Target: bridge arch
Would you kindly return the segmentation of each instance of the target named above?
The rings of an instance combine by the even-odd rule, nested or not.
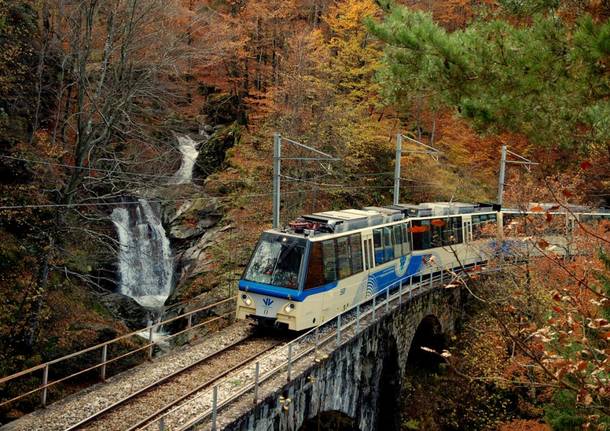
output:
[[[423,369],[436,369],[441,359],[435,354],[422,349],[422,347],[432,349],[439,352],[445,347],[446,342],[441,323],[439,319],[434,314],[429,314],[422,319],[418,325],[410,345],[409,352],[407,358],[407,366]]]

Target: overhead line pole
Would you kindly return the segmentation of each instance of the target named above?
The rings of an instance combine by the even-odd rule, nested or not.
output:
[[[400,191],[401,169],[401,160],[402,154],[407,153],[428,154],[438,162],[438,157],[441,153],[441,151],[433,147],[403,134],[399,132],[396,136],[396,144],[395,167],[394,178],[393,201],[393,205],[398,205],[400,200]],[[403,142],[403,138],[425,149],[422,150],[403,150],[402,146]]]
[[[502,206],[503,202],[503,193],[505,178],[506,161],[507,153],[507,146],[503,145],[501,148],[501,154],[500,169],[498,183],[498,188],[497,201],[498,205]]]
[[[396,139],[396,150],[394,182],[393,202],[394,206],[399,204],[400,192],[401,166],[402,141],[402,134],[398,132]]]
[[[507,164],[514,164],[523,165],[529,172],[530,166],[539,164],[528,159],[516,153],[509,150],[505,144],[501,148],[501,155],[500,168],[498,182],[498,188],[497,201],[498,205],[502,206],[503,202],[503,197],[505,181],[506,167]],[[518,158],[520,160],[509,160],[507,156],[511,155]]]
[[[272,225],[273,229],[278,229],[280,225],[281,197],[281,160],[314,161],[335,161],[340,159],[323,152],[314,148],[293,140],[286,138],[282,138],[280,133],[274,132],[273,157],[273,192],[272,215]],[[320,157],[282,157],[281,146],[283,141],[289,144],[294,145],[316,154]]]
[[[275,230],[279,227],[280,205],[280,183],[281,161],[281,135],[277,131],[274,135],[274,145],[273,168],[273,215],[272,226]]]

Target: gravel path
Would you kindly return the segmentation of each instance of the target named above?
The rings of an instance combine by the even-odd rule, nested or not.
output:
[[[170,353],[110,378],[106,383],[97,384],[83,391],[52,404],[47,408],[31,413],[0,428],[1,431],[48,431],[63,430],[144,387],[198,360],[251,335],[252,330],[248,323],[242,321],[234,324],[199,341],[196,345],[179,348]],[[116,428],[105,428],[111,430]]]

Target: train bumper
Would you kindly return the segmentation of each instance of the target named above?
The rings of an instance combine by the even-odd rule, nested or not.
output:
[[[241,305],[237,305],[236,315],[237,319],[244,320],[249,316],[254,316],[256,313],[256,308],[254,307],[249,307]]]
[[[286,325],[289,330],[297,330],[296,323],[296,316],[289,315],[280,313],[278,313],[277,316],[276,320],[279,324],[283,324]]]

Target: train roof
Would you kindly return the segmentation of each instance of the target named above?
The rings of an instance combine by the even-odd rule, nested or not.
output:
[[[428,217],[454,215],[496,211],[500,209],[496,204],[452,202],[429,202],[417,204],[404,204],[376,207],[367,207],[360,209],[350,209],[320,212],[304,215],[289,224],[281,233],[303,236],[346,232],[415,217]]]

